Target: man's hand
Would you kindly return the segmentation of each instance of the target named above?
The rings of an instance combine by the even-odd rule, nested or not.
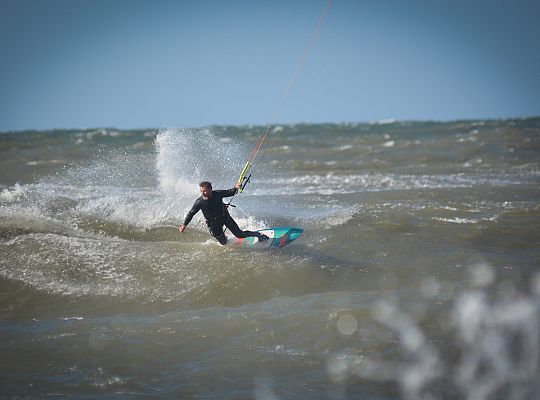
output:
[[[237,189],[240,189],[241,185],[241,183],[237,182],[235,185],[236,190]]]
[[[179,226],[179,232],[182,233],[185,231],[186,227],[183,223],[182,225]]]

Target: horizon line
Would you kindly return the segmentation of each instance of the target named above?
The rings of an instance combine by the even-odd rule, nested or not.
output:
[[[334,121],[318,122],[308,121],[296,122],[265,124],[246,123],[240,124],[222,124],[216,123],[204,125],[170,126],[165,125],[161,127],[131,127],[127,128],[123,127],[106,126],[84,127],[65,127],[43,128],[33,128],[9,130],[1,130],[0,134],[16,133],[21,132],[37,132],[60,131],[89,131],[103,129],[107,130],[130,131],[142,131],[168,129],[200,129],[216,127],[241,127],[260,128],[283,126],[310,125],[387,125],[399,123],[409,123],[413,122],[422,123],[451,123],[464,122],[487,121],[499,121],[520,120],[535,119],[540,118],[540,114],[535,115],[514,117],[499,117],[477,118],[462,118],[440,119],[401,119],[387,118],[369,121]]]

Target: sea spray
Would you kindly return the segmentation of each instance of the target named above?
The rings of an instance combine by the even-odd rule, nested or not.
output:
[[[198,193],[198,182],[203,180],[212,181],[214,188],[224,187],[228,188],[233,185],[240,170],[245,153],[240,145],[230,140],[224,141],[222,137],[208,129],[167,129],[159,132],[155,139],[156,151],[156,168],[158,172],[159,186],[162,193],[166,195],[185,196],[192,197],[193,193]]]
[[[529,294],[519,294],[512,282],[501,282],[495,286],[495,270],[485,262],[469,266],[470,287],[457,293],[449,309],[437,317],[436,321],[446,321],[445,341],[435,340],[429,336],[434,323],[426,311],[423,315],[412,315],[394,302],[386,300],[377,301],[372,308],[372,318],[389,330],[388,347],[397,342],[400,351],[393,357],[365,354],[358,350],[344,349],[334,351],[326,361],[327,372],[331,380],[337,384],[350,385],[357,379],[380,381],[396,381],[404,398],[412,400],[440,400],[448,398],[460,398],[474,400],[507,399],[536,399],[540,391],[538,376],[540,369],[540,273],[533,277]],[[426,297],[426,301],[443,304],[449,293],[439,288]],[[363,333],[359,333],[348,342],[359,341]],[[339,330],[341,317],[336,323]]]

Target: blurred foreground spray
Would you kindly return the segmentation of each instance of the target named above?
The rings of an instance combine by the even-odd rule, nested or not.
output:
[[[398,360],[389,361],[386,357],[343,352],[334,353],[327,361],[327,369],[330,379],[335,383],[345,383],[356,378],[381,381],[395,381],[399,386],[402,396],[407,399],[445,399],[449,398],[477,400],[504,399],[540,399],[540,272],[533,277],[529,294],[519,293],[511,282],[503,282],[495,285],[495,272],[488,264],[477,264],[469,269],[471,287],[455,297],[445,318],[449,326],[443,329],[445,339],[430,339],[426,328],[421,326],[419,320],[402,311],[393,302],[379,302],[372,307],[372,317],[393,334],[398,347]],[[356,327],[351,315],[336,321],[341,333],[344,325],[349,331]],[[436,297],[433,288],[439,288],[434,279],[430,278],[427,289],[421,293]]]

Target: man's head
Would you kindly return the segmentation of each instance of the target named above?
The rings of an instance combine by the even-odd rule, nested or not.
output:
[[[206,200],[212,197],[212,185],[210,182],[206,181],[203,181],[199,183],[200,192],[204,200],[205,199]]]

